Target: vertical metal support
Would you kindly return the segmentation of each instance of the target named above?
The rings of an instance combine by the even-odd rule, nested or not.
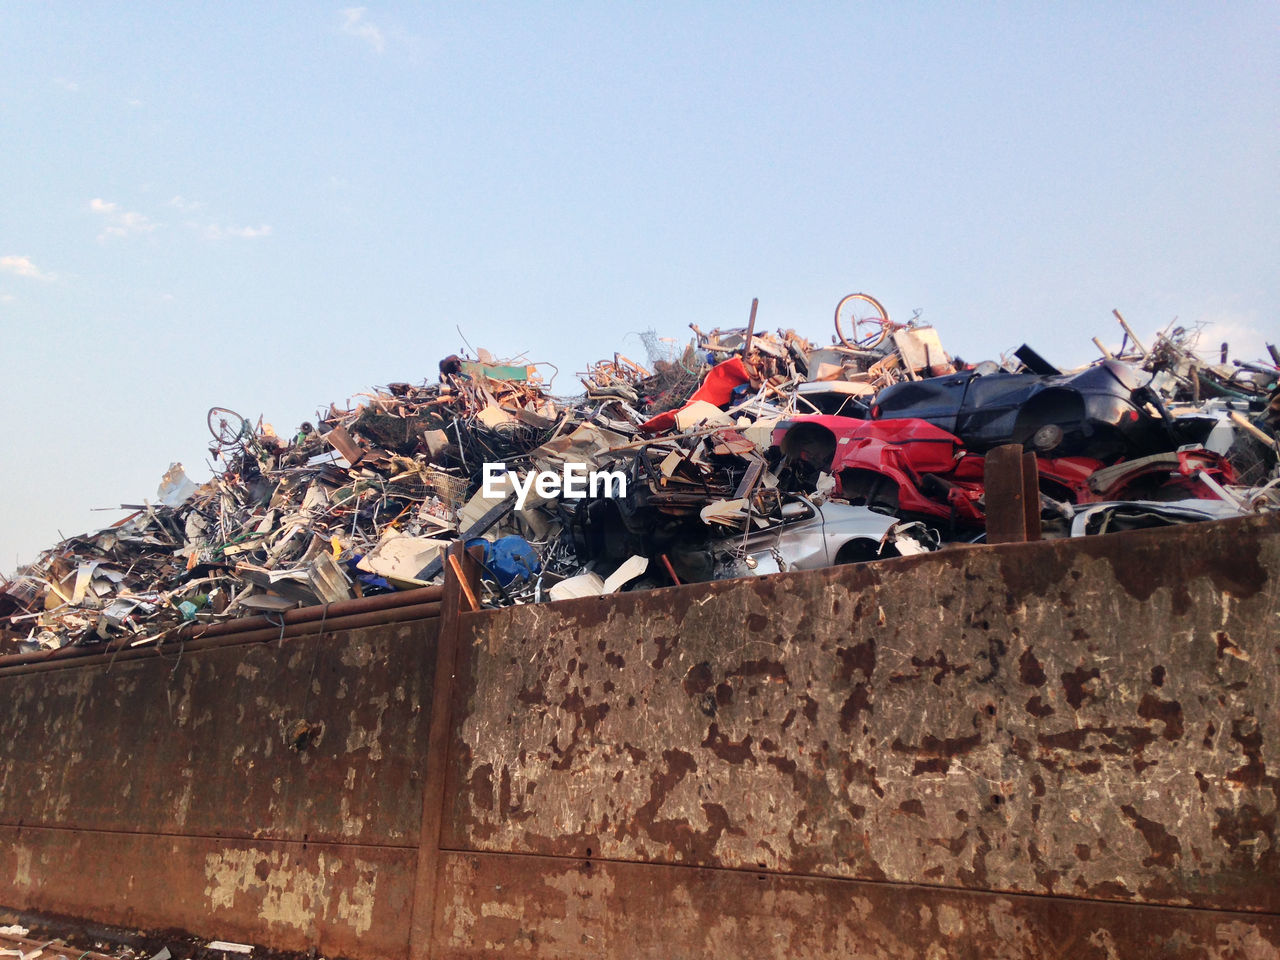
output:
[[[1042,539],[1038,463],[1036,456],[1033,452],[1025,452],[1022,456],[1022,482],[1025,540],[1036,541]]]
[[[478,564],[465,550],[462,541],[454,541],[446,554],[444,593],[438,634],[425,772],[418,861],[411,912],[409,960],[429,960],[433,952],[434,926],[441,856],[440,847],[448,766],[454,681],[462,613],[474,609],[470,598],[475,597],[478,584]]]
[[[1023,452],[1021,444],[1007,444],[988,451],[984,463],[984,478],[987,532],[987,542],[991,544],[1023,542],[1027,539],[1027,530],[1024,488]]]

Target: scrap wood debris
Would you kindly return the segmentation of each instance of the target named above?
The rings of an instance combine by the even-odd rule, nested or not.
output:
[[[643,363],[616,353],[579,375],[584,392],[572,398],[553,395],[538,364],[488,354],[445,356],[433,383],[393,383],[322,412],[288,436],[222,407],[208,411],[215,476],[199,484],[174,463],[151,498],[107,528],[61,541],[0,585],[0,655],[122,641],[140,646],[179,636],[185,627],[423,586],[441,580],[443,551],[456,539],[483,544],[485,604],[504,605],[895,557],[985,539],[984,455],[1001,444],[1020,443],[1037,457],[1044,536],[1072,536],[1272,510],[1280,506],[1277,432],[1280,425],[1280,352],[1261,360],[1231,359],[1226,343],[1205,360],[1191,331],[1174,326],[1143,345],[1119,313],[1120,343],[1080,370],[1062,371],[1028,347],[975,366],[947,354],[933,326],[894,323],[875,298],[857,293],[839,301],[831,343],[823,346],[790,330],[757,331],[755,304],[747,327],[693,332],[687,344],[646,334]]]

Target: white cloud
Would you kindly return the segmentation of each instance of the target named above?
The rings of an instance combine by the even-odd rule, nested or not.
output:
[[[11,294],[5,293],[0,293],[0,303],[12,303],[16,301],[16,297]]]
[[[100,198],[94,198],[90,203],[90,210],[105,218],[105,225],[98,238],[101,242],[109,237],[126,237],[136,234],[153,232],[159,225],[141,213],[123,210],[118,203],[105,201]]]
[[[223,226],[216,224],[209,224],[203,228],[205,234],[209,239],[218,240],[228,237],[247,239],[257,239],[271,235],[272,230],[271,225],[263,224],[256,227],[250,226],[241,227],[233,226]]]
[[[193,213],[203,209],[205,206],[204,202],[186,199],[180,195],[176,195],[168,201],[168,205],[184,213]]]
[[[1270,361],[1265,345],[1268,341],[1277,342],[1276,336],[1265,336],[1256,311],[1243,314],[1220,314],[1213,316],[1202,317],[1196,325],[1199,329],[1196,345],[1197,352],[1216,363],[1220,355],[1220,345],[1226,342],[1229,346],[1229,357],[1234,359]]]
[[[21,277],[45,281],[51,281],[56,278],[54,274],[42,271],[35,265],[29,257],[14,255],[0,256],[0,270]]]
[[[78,83],[67,78],[63,77],[57,77],[53,82],[65,90],[71,92],[78,92],[80,88]]]
[[[382,53],[386,45],[386,39],[382,29],[364,18],[368,8],[362,7],[345,8],[340,11],[343,21],[340,28],[346,34],[357,37],[365,41],[378,53]]]
[[[228,235],[249,239],[254,239],[271,235],[272,230],[271,226],[267,224],[262,224],[257,227],[245,226],[247,227],[228,227],[227,230]]]
[[[225,238],[256,239],[272,235],[272,227],[265,223],[255,226],[245,226],[225,225],[202,216],[207,206],[206,202],[189,199],[181,195],[174,195],[166,204],[188,216],[183,222],[187,228],[211,240],[221,240]]]

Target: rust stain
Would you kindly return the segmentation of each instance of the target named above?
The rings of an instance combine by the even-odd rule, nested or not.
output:
[[[454,784],[490,790],[476,771],[507,769],[516,817],[494,800],[469,804],[456,792],[448,841],[453,848],[574,856],[657,864],[688,864],[1158,903],[1241,909],[1280,908],[1280,876],[1271,848],[1276,797],[1268,752],[1280,722],[1261,705],[1280,701],[1276,650],[1256,639],[1275,619],[1274,600],[1259,588],[1280,564],[1280,537],[1255,536],[1256,557],[1233,565],[1236,594],[1225,604],[1214,558],[1231,552],[1241,528],[1228,525],[1208,539],[1202,530],[1144,532],[1121,551],[1136,551],[1150,590],[1117,581],[1112,545],[1063,541],[955,552],[883,564],[625,595],[604,619],[590,600],[477,616],[460,671],[472,695],[457,718]],[[1220,669],[1219,632],[1256,660],[1244,674]],[[1162,567],[1150,561],[1157,547],[1163,557],[1195,553],[1199,559]],[[948,604],[921,611],[924,596],[946,596]],[[512,712],[510,690],[531,691]],[[1194,551],[1174,544],[1192,537]]]
[[[1201,528],[958,551],[871,565],[479,613],[466,617],[455,681],[436,945],[441,956],[696,956],[951,957],[1275,957],[1280,939],[1280,715],[1276,573],[1280,568],[1280,526],[1264,520]],[[180,663],[134,660],[110,673],[73,670],[0,682],[0,901],[65,912],[82,908],[112,922],[210,928],[210,934],[350,956],[406,957],[415,877],[433,649],[430,638],[388,628],[329,636],[323,643],[195,654]],[[107,736],[138,718],[157,738]],[[112,863],[112,885],[82,865]],[[14,745],[44,743],[33,757]]]
[[[549,861],[525,857],[458,853],[446,858],[443,886],[450,893],[440,912],[442,955],[463,960],[513,953],[524,956],[592,958],[637,957],[763,958],[767,960],[814,957],[867,960],[901,957],[947,960],[952,957],[982,957],[994,960],[1106,960],[1124,957],[1194,957],[1209,960],[1270,960],[1280,948],[1280,921],[1166,908],[1135,909],[1126,905],[1037,897],[977,895],[961,891],[632,864]]]
[[[1047,677],[1039,661],[1036,657],[1032,648],[1028,647],[1019,657],[1019,676],[1022,683],[1032,686],[1041,687],[1046,683]]]

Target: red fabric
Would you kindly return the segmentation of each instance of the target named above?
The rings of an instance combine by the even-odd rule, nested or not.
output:
[[[736,356],[717,365],[710,370],[699,387],[680,410],[697,401],[706,401],[718,407],[722,407],[729,403],[735,387],[749,382],[750,378],[741,357]],[[677,410],[671,410],[657,415],[640,426],[641,432],[651,435],[668,431],[675,427]]]

